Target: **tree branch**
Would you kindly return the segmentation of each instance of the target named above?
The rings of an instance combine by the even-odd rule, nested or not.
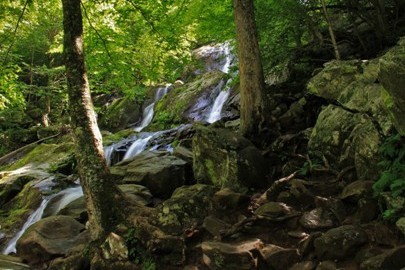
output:
[[[3,65],[5,65],[7,61],[8,56],[14,44],[16,36],[17,31],[19,27],[19,25],[27,8],[28,4],[30,0],[26,0],[26,2],[24,4],[23,9],[19,17],[15,28],[13,32],[13,38],[9,47],[7,50],[3,63]]]
[[[103,44],[103,46],[105,49],[110,60],[112,60],[112,58],[107,46],[107,44],[105,40],[99,32],[93,25],[91,22],[90,17],[89,19],[87,11],[86,9],[83,3],[84,2],[81,2],[81,6],[82,6],[84,12],[84,16],[85,16],[90,26],[95,32],[98,37],[99,37]]]

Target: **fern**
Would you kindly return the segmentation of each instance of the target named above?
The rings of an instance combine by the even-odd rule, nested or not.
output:
[[[381,160],[378,164],[382,171],[382,172],[379,178],[373,186],[374,196],[379,197],[382,192],[390,192],[393,197],[403,196],[405,193],[405,137],[398,134],[388,137],[381,145],[379,149],[379,153]],[[383,209],[383,217],[386,219],[392,219],[400,213],[404,209],[385,207],[388,209]]]

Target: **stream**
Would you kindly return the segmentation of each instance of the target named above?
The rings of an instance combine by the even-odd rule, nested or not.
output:
[[[188,125],[182,125],[173,129],[154,132],[142,132],[152,121],[154,114],[154,105],[165,96],[172,88],[172,84],[168,84],[164,87],[159,87],[156,91],[154,101],[144,108],[142,120],[140,124],[133,129],[139,133],[131,138],[126,138],[117,143],[104,147],[104,153],[108,167],[118,162],[111,159],[115,151],[122,151],[122,148],[126,148],[122,160],[126,160],[138,155],[146,150],[153,151],[158,149],[170,152],[174,151],[167,139],[162,141],[162,136],[173,134]],[[83,195],[80,184],[60,191],[55,194],[44,196],[40,205],[28,218],[22,227],[9,241],[1,253],[8,255],[16,252],[16,244],[18,240],[29,227],[41,219],[45,212],[49,215],[55,215],[66,206]],[[199,49],[197,53],[202,57],[210,57],[216,60],[205,67],[206,71],[217,69],[225,73],[229,73],[229,69],[235,58],[231,53],[231,44],[228,42],[213,46],[205,46]],[[216,89],[217,95],[213,103],[205,105],[212,108],[204,115],[198,115],[198,118],[209,123],[213,123],[221,119],[221,113],[224,105],[230,95],[232,78],[225,84],[221,81]],[[48,184],[43,184],[49,188]]]

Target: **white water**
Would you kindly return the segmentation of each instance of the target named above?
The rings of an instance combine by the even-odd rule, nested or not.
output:
[[[10,254],[11,253],[16,253],[16,244],[18,240],[26,230],[28,227],[40,220],[43,214],[44,210],[47,205],[49,201],[49,198],[44,198],[39,208],[36,210],[30,215],[20,231],[11,239],[5,248],[2,253],[6,255]]]
[[[114,146],[112,145],[104,147],[104,156],[106,160],[107,166],[110,166],[111,164],[111,157],[114,150]]]
[[[143,112],[143,118],[141,124],[137,127],[133,129],[138,132],[139,132],[143,129],[149,125],[153,118],[154,112],[154,107],[155,103],[152,103],[146,107]]]
[[[52,208],[53,208],[49,215],[55,215],[59,213],[59,211],[66,207],[68,204],[83,196],[83,192],[81,186],[76,186],[78,187],[72,187],[61,191],[52,197],[60,196],[62,196],[61,197],[58,202],[53,205],[52,204]]]
[[[140,125],[134,128],[135,131],[139,132],[149,125],[153,118],[154,112],[154,107],[156,102],[158,101],[165,95],[169,92],[171,85],[172,84],[168,84],[164,87],[159,87],[156,91],[154,99],[154,102],[149,105],[144,109],[142,121]]]
[[[123,160],[126,160],[135,156],[139,154],[144,150],[145,150],[146,146],[149,141],[155,134],[155,133],[153,134],[148,136],[144,138],[141,138],[135,141],[134,142],[127,151],[124,156]]]
[[[207,120],[208,123],[213,123],[221,119],[221,113],[223,106],[229,97],[230,91],[231,90],[228,89],[221,91],[215,100],[214,104],[211,110]]]
[[[19,239],[23,234],[30,226],[38,221],[42,218],[44,211],[48,204],[51,199],[57,196],[62,196],[58,203],[56,208],[52,213],[55,214],[65,207],[71,202],[80,197],[84,195],[82,191],[81,186],[77,186],[79,187],[74,187],[63,190],[56,194],[46,197],[42,200],[41,204],[28,218],[19,232],[10,240],[5,248],[2,253],[6,255],[12,253],[16,253],[16,244]]]

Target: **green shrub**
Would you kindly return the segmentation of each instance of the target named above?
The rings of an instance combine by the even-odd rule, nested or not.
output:
[[[405,138],[399,134],[394,134],[386,139],[379,148],[380,160],[379,165],[382,170],[382,172],[379,178],[373,186],[374,195],[380,199],[383,192],[389,192],[390,196],[394,198],[404,196],[405,192]],[[402,207],[398,208],[391,208],[389,205],[382,208],[383,214],[383,218],[392,219],[397,216],[402,209]]]

